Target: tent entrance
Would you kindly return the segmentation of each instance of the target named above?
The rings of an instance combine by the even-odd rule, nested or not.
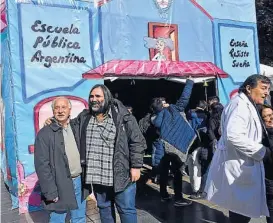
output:
[[[151,80],[153,79],[118,79],[114,81],[104,80],[105,84],[110,90],[114,94],[112,95],[122,101],[124,105],[129,105],[133,107],[133,111],[135,116],[138,120],[145,116],[149,112],[149,108],[152,98],[157,97],[165,97],[168,103],[175,103],[180,96],[185,84],[183,83],[174,82],[163,79]],[[195,107],[199,100],[205,100],[205,88],[202,83],[195,83],[193,89],[189,104],[187,108],[195,108]],[[215,79],[208,82],[207,93],[208,96],[216,95],[216,83]]]

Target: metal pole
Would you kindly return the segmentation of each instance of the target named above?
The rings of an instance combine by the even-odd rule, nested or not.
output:
[[[207,91],[207,87],[205,87],[205,96],[206,102],[208,102]]]

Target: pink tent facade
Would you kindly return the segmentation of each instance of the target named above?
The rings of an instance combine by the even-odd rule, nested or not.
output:
[[[193,62],[171,61],[153,61],[131,60],[111,60],[83,74],[83,78],[89,79],[98,78],[108,77],[112,76],[117,77],[143,77],[152,78],[175,77],[179,77],[184,78],[189,76],[196,77],[219,77],[224,78],[229,76],[226,73],[211,62]]]

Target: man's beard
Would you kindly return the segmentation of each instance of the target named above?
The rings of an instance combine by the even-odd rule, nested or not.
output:
[[[105,105],[105,104],[104,100],[103,102],[91,102],[90,108],[91,106],[92,113],[97,114],[102,114],[106,113],[107,109]],[[95,107],[95,108],[92,106],[97,105],[100,107]]]

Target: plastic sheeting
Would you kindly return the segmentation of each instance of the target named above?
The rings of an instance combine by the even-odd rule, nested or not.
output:
[[[170,61],[150,61],[128,60],[112,60],[102,65],[83,74],[84,78],[100,78],[112,76],[123,77],[145,77],[149,78],[172,77],[176,77],[185,78],[190,76],[195,77],[206,77],[213,76],[222,78],[227,77],[227,74],[212,63],[200,62],[192,62]]]
[[[1,62],[3,70],[2,87],[2,96],[5,107],[4,111],[5,121],[4,126],[5,140],[2,150],[2,170],[4,174],[6,184],[9,186],[14,208],[19,207],[20,213],[41,209],[40,202],[39,186],[34,168],[33,156],[35,135],[43,125],[44,120],[52,114],[50,106],[53,99],[59,95],[66,95],[72,100],[73,118],[86,106],[86,101],[90,89],[94,84],[102,83],[104,79],[84,79],[83,74],[100,66],[112,60],[161,61],[203,62],[211,63],[229,75],[229,78],[218,78],[219,96],[224,104],[229,100],[230,95],[248,75],[259,72],[259,65],[255,8],[255,0],[242,0],[239,5],[235,0],[218,1],[172,0],[114,0],[106,1],[94,0],[87,1],[75,0],[9,0],[5,2],[1,0]]]

